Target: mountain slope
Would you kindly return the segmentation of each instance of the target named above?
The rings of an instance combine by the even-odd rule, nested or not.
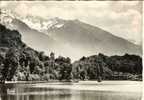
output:
[[[14,24],[17,30],[18,28],[18,31],[22,34],[23,38],[22,38],[25,43],[34,48],[39,50],[43,50],[45,47],[48,51],[48,49],[52,48],[53,45],[55,41],[50,37],[47,35],[34,29],[32,29],[23,22],[17,19],[14,19],[12,22],[13,26]],[[49,51],[51,51],[50,49]]]
[[[141,47],[130,42],[126,40],[113,35],[112,34],[101,29],[97,27],[95,27],[91,25],[86,24],[77,20],[68,20],[70,21],[66,21],[62,28],[53,28],[48,30],[48,32],[54,35],[54,37],[55,37],[65,42],[67,42],[71,44],[73,46],[81,47],[83,49],[87,49],[88,51],[97,52],[101,52],[105,53],[109,55],[117,54],[132,53],[137,54],[141,54]]]

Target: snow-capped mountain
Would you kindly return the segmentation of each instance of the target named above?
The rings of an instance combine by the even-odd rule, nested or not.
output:
[[[46,32],[47,34],[47,30],[55,28],[59,28],[63,26],[64,24],[64,20],[62,20],[56,17],[57,18],[52,18],[45,20],[46,19],[42,19],[39,17],[40,18],[36,17],[38,18],[32,16],[28,16],[25,18],[21,20],[28,25],[28,26],[41,32]]]
[[[11,24],[13,20],[15,17],[12,11],[4,9],[1,9],[0,12],[1,12],[0,17],[1,21],[0,19],[0,23],[6,25],[8,28],[13,29],[14,28],[13,24]]]
[[[18,16],[10,10],[2,9],[1,12],[2,12],[1,17],[1,23],[5,25],[8,25],[6,26],[10,28],[14,28],[14,27],[12,23],[13,20],[16,19],[20,20],[26,24],[31,28],[37,30],[41,32],[47,31],[49,29],[55,28],[59,28],[63,26],[64,25],[64,21],[66,21],[58,18],[58,17],[47,19],[42,19],[41,17],[27,16],[23,18]]]
[[[72,58],[73,59],[79,58],[83,56],[87,56],[95,54],[100,52],[109,55],[114,55],[116,54],[121,55],[126,53],[135,54],[141,55],[142,51],[142,50],[141,46],[137,45],[134,44],[122,38],[115,36],[108,32],[98,27],[87,24],[82,22],[78,20],[66,20],[62,19],[55,17],[57,18],[44,19],[40,17],[28,16],[24,18],[13,15],[14,13],[7,11],[8,14],[4,14],[3,13],[2,21],[0,21],[10,27],[15,28],[22,34],[23,41],[33,48],[47,52],[53,51],[55,52],[59,55],[68,56]],[[4,18],[4,15],[5,15],[6,18]]]

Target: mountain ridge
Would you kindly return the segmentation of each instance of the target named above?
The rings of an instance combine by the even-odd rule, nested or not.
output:
[[[54,18],[53,20],[57,20],[56,23],[51,22],[53,23],[47,24],[50,22],[45,22],[46,24],[44,25],[46,25],[44,30],[40,29],[33,29],[22,20],[15,18],[11,20],[13,21],[7,23],[7,26],[11,24],[21,33],[25,42],[25,43],[38,50],[47,52],[47,53],[52,51],[59,55],[69,56],[70,57],[75,59],[79,59],[80,57],[84,55],[86,56],[93,55],[93,54],[101,52],[108,55],[122,55],[126,53],[133,54],[141,55],[142,53],[142,47],[133,43],[132,43],[127,40],[120,37],[116,36],[111,33],[104,30],[98,27],[82,22],[78,20],[66,20],[58,18]],[[39,21],[37,18],[36,20],[39,22]],[[69,53],[70,50],[72,54]],[[57,28],[56,25],[59,25]],[[41,23],[43,22],[41,21],[40,21]],[[49,25],[48,27],[46,26]]]

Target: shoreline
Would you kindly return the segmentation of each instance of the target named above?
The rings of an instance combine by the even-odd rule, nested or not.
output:
[[[109,82],[107,81],[112,82],[121,82],[119,81],[124,82],[142,82],[144,81],[140,81],[126,80],[104,80],[101,82],[97,82],[97,80],[88,80],[82,81],[84,80],[75,81],[71,80],[73,81],[63,81],[55,80],[52,80],[48,81],[6,81],[5,84],[14,84],[12,83],[21,84],[25,84],[23,83],[28,84],[32,84],[36,83],[34,84],[41,83],[82,83],[89,82],[93,83],[92,82],[96,83],[96,82],[98,83]],[[0,84],[1,84],[1,83],[0,82]]]

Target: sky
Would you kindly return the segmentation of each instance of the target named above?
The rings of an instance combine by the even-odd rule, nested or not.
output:
[[[56,17],[69,20],[70,19],[77,19],[92,25],[97,26],[115,35],[126,39],[130,41],[140,45],[142,42],[142,1],[90,1],[88,2],[82,1],[36,1],[0,1],[0,7],[3,8],[10,9],[17,14],[22,17],[25,17],[29,15],[36,16],[38,16],[46,19]]]

